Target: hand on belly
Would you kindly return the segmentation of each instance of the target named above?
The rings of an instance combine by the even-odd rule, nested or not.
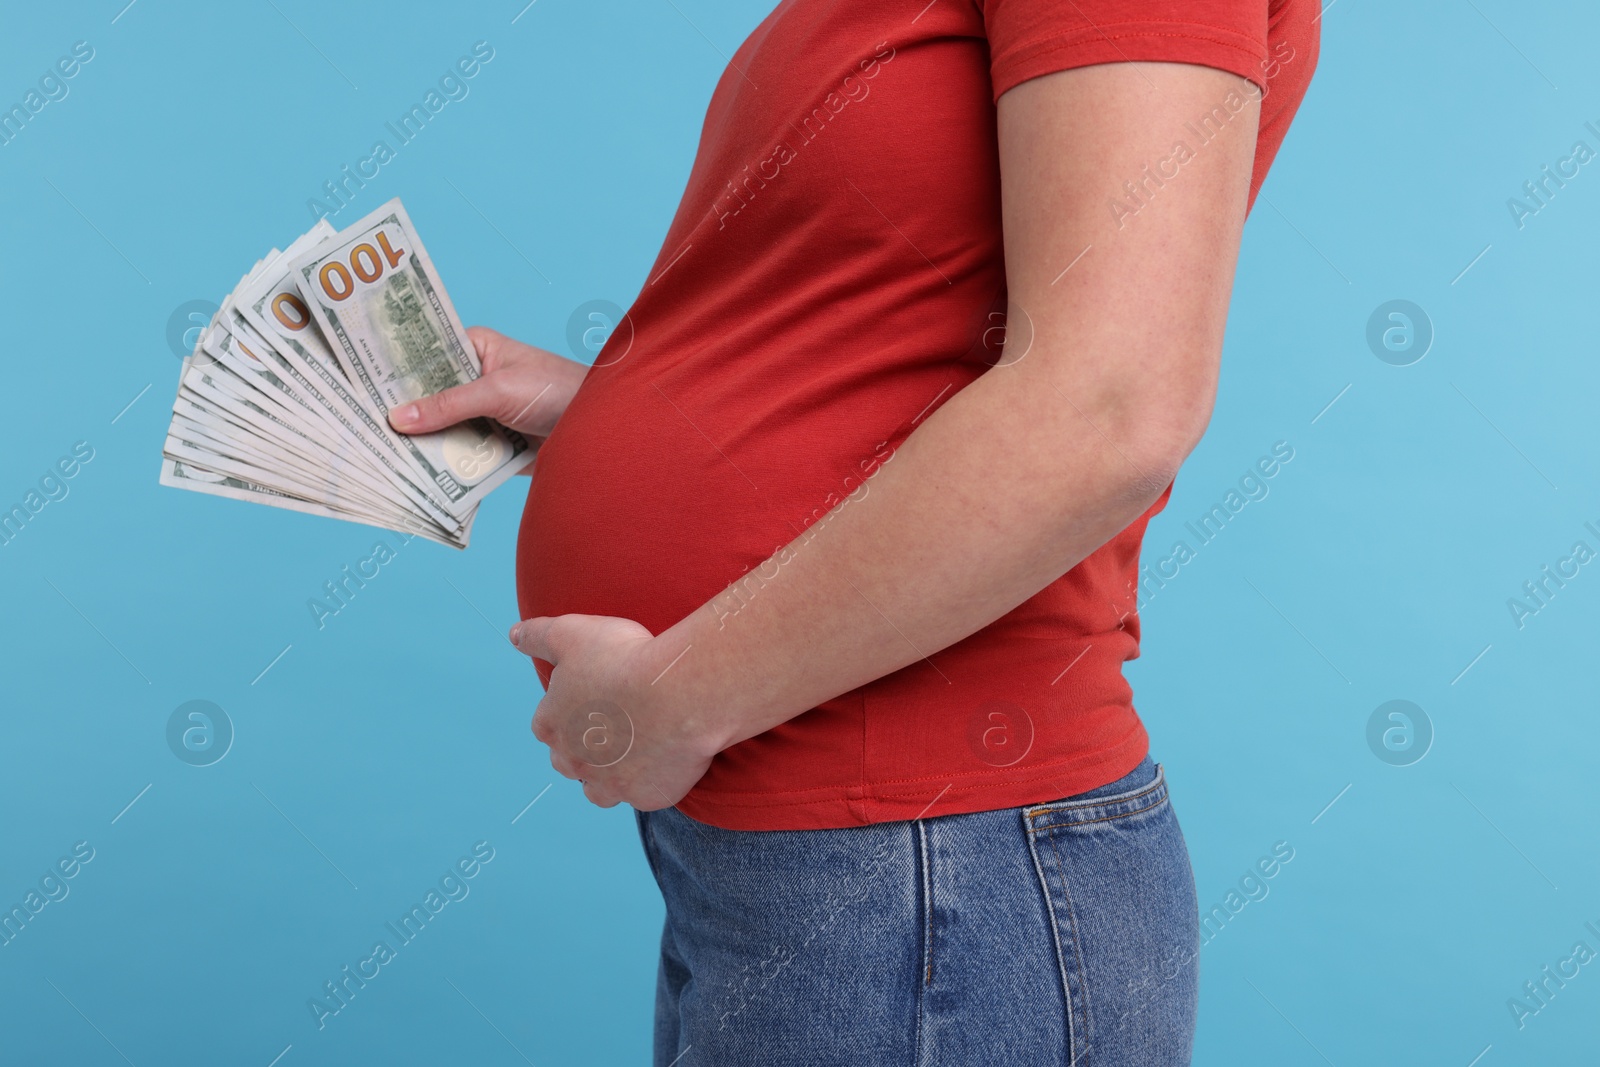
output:
[[[522,653],[552,665],[545,696],[538,705],[531,727],[536,737],[550,747],[552,766],[560,775],[584,782],[586,797],[604,808],[624,801],[642,811],[674,806],[704,775],[720,746],[710,737],[705,721],[671,705],[654,683],[675,661],[643,625],[621,618],[576,614],[525,620],[511,629],[511,641]]]

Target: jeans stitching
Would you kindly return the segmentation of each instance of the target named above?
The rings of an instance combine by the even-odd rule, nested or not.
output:
[[[921,872],[922,890],[925,903],[924,914],[924,954],[926,962],[924,984],[931,986],[934,966],[934,905],[932,889],[931,864],[927,838],[927,829],[924,821],[918,820],[917,825],[919,846],[921,854]]]
[[[1142,788],[1128,793],[1082,800],[1067,799],[1027,809],[1026,813],[1029,819],[1043,814],[1060,812],[1078,808],[1102,807],[1135,800],[1153,791],[1166,785],[1165,779],[1161,767],[1157,764],[1157,775],[1152,781]]]
[[[1071,994],[1071,984],[1067,974],[1067,959],[1062,947],[1060,926],[1051,895],[1050,882],[1044,868],[1034,835],[1027,833],[1026,838],[1039,883],[1045,915],[1049,926],[1052,942],[1056,950],[1061,987],[1066,1018],[1066,1039],[1070,1055],[1069,1064],[1077,1061],[1077,1036],[1075,1030],[1075,1011]],[[1028,829],[1024,821],[1024,830]]]
[[[1031,828],[1029,833],[1037,833],[1052,829],[1090,825],[1094,823],[1116,820],[1133,816],[1159,807],[1168,801],[1168,797],[1164,796],[1151,803],[1140,808],[1092,819],[1086,819],[1070,822],[1054,823]]]
[[[912,1047],[914,1067],[920,1067],[931,1060],[931,1050],[924,1047],[927,1037],[926,1010],[927,983],[920,983],[915,990],[915,1031]],[[927,889],[927,883],[923,877],[917,877],[917,883],[920,909],[924,916],[931,916],[931,895]],[[920,844],[924,846],[918,849],[921,860],[922,874],[926,873],[926,855],[923,823],[919,820],[915,824]],[[925,941],[924,952],[929,951]],[[931,958],[928,967],[931,976]],[[931,919],[925,918],[924,923],[931,922]]]
[[[1066,864],[1057,845],[1054,834],[1047,839],[1057,860],[1057,871],[1072,936],[1076,973],[1083,1014],[1083,1044],[1086,1045],[1093,1030],[1086,971],[1073,903],[1066,876]],[[1079,1043],[1075,1033],[1072,1037],[1073,1063],[1077,1060]],[[1065,992],[1070,1004],[1072,994],[1070,981]]]

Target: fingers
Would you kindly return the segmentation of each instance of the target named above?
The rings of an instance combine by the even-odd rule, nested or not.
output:
[[[594,646],[595,642],[614,641],[624,634],[631,636],[636,633],[648,639],[650,633],[637,623],[613,617],[570,613],[565,615],[525,619],[513,626],[507,635],[511,643],[525,655],[557,665],[564,659]]]
[[[390,411],[390,421],[394,428],[408,434],[432,432],[454,425],[469,418],[490,415],[498,411],[498,387],[488,377],[480,377],[470,382],[446,389]]]
[[[582,619],[588,616],[557,616],[531,618],[520,622],[511,629],[509,636],[513,645],[526,655],[558,665],[563,657],[555,648],[562,643],[559,625],[563,619]]]
[[[595,774],[596,768],[571,759],[551,748],[551,764],[557,773],[568,779],[582,782],[586,798],[598,806],[608,808],[616,806],[621,799],[596,781],[586,780],[586,774]]]
[[[583,788],[586,798],[599,807],[608,808],[616,806],[620,799],[594,783],[585,783]]]
[[[550,751],[550,759],[552,767],[557,773],[570,780],[579,780],[585,777],[584,771],[590,769],[585,765],[570,758],[552,747]]]

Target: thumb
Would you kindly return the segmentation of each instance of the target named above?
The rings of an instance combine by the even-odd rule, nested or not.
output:
[[[470,418],[489,414],[496,406],[493,386],[485,378],[481,377],[467,383],[449,388],[394,409],[389,414],[389,421],[394,428],[408,434],[431,432],[451,426]]]
[[[554,665],[562,658],[552,647],[551,631],[555,625],[558,617],[545,616],[523,620],[512,627],[509,636],[512,644],[520,651],[527,655],[541,659]]]

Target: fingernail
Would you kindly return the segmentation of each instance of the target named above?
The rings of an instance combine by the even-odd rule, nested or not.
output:
[[[398,426],[410,425],[416,422],[418,418],[418,407],[413,403],[394,409],[391,413],[391,421]]]
[[[521,637],[521,625],[512,627],[509,633],[509,639],[513,645],[520,645]]]

